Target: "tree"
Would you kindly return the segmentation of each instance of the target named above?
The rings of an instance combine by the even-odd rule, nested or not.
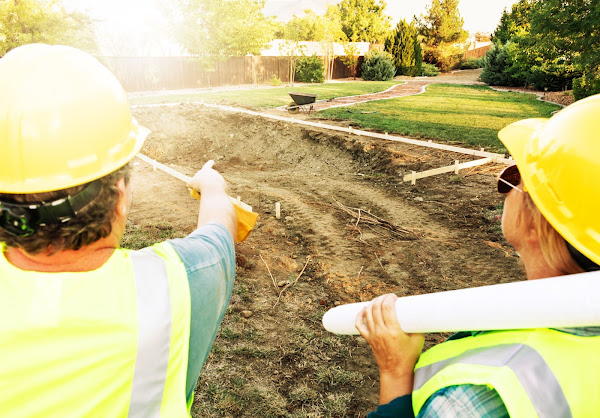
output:
[[[341,57],[342,63],[350,69],[350,75],[356,79],[356,69],[358,61],[359,55],[359,51],[357,46],[353,43],[347,43],[343,45],[344,49],[345,56]]]
[[[413,22],[409,23],[402,19],[397,25],[385,42],[385,50],[393,56],[397,75],[408,75],[413,76],[418,74],[418,69],[419,65],[422,60],[418,38],[418,30]]]
[[[173,34],[175,38],[188,52],[201,58],[211,68],[216,60],[224,60],[231,57],[252,54],[258,55],[263,48],[272,40],[275,29],[274,19],[265,17],[262,12],[266,0],[176,0],[166,5],[172,27],[175,28]]]
[[[530,30],[530,15],[534,0],[521,0],[512,5],[511,11],[504,10],[498,25],[492,36],[492,41],[502,44],[506,43],[516,36],[522,36],[528,34]]]
[[[557,55],[564,56],[566,60],[580,66],[581,69],[587,72],[598,72],[600,68],[600,2],[589,0],[572,0],[568,1],[560,0],[536,0],[531,12],[531,35],[535,37],[539,46],[542,51],[550,50]]]
[[[441,70],[445,71],[453,67],[459,60],[459,55],[464,49],[463,44],[468,36],[468,32],[463,29],[464,21],[459,12],[458,7],[458,0],[432,0],[426,15],[422,15],[418,20],[417,26],[422,37],[424,46],[424,57],[425,61],[437,65]]]
[[[390,28],[390,18],[383,13],[386,6],[385,0],[342,0],[338,5],[338,9],[340,14],[342,29],[350,42],[360,42],[383,43]]]
[[[301,17],[294,16],[284,28],[281,34],[287,41],[298,46],[298,41],[313,41],[320,42],[325,54],[325,76],[328,80],[332,78],[334,58],[335,60],[334,46],[335,42],[346,41],[346,37],[341,28],[341,23],[339,10],[334,6],[329,6],[325,15],[318,15],[310,10],[305,10],[305,16]]]
[[[12,49],[21,45],[32,43],[63,44],[73,46],[91,52],[96,52],[96,44],[91,19],[83,13],[75,12],[67,13],[58,0],[1,0],[0,5],[0,57]]]
[[[528,84],[539,90],[558,90],[571,88],[574,78],[583,81],[578,86],[585,86],[583,95],[593,94],[595,86],[600,85],[594,81],[598,77],[600,41],[594,34],[600,33],[600,6],[587,0],[564,1],[558,0],[521,0],[512,7],[510,12],[505,10],[493,37],[497,50],[484,63],[483,80],[492,84],[522,85]]]

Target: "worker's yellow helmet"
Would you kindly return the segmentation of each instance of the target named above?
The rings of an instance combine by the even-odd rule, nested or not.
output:
[[[579,101],[558,112],[549,119],[527,119],[512,124],[499,131],[499,137],[516,161],[526,189],[542,214],[563,238],[580,252],[595,263],[600,265],[600,94]]]
[[[114,75],[96,59],[87,53],[71,47],[31,44],[16,48],[0,59],[0,193],[33,193],[58,190],[85,183],[101,177],[123,166],[139,152],[149,131],[139,126],[131,114],[126,94]]]

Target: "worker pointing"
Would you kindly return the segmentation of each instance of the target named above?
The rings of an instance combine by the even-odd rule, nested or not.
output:
[[[587,327],[493,331],[479,330],[458,333],[421,355],[423,334],[404,334],[395,314],[395,295],[384,295],[374,300],[357,316],[356,327],[371,346],[380,372],[380,406],[369,417],[510,417],[596,417],[600,408],[600,326]],[[600,256],[600,94],[577,102],[548,119],[529,119],[511,124],[499,132],[499,137],[516,161],[516,165],[507,167],[498,177],[497,190],[506,196],[502,221],[503,234],[519,253],[529,280],[561,276],[590,271],[599,270]]]
[[[131,202],[131,160],[139,152],[149,131],[139,125],[131,115],[125,92],[112,74],[92,56],[70,47],[34,44],[13,49],[0,60],[0,278],[0,416],[7,417],[173,417],[188,416],[198,375],[212,344],[231,295],[235,273],[234,240],[237,220],[223,179],[208,162],[188,184],[202,194],[198,228],[186,238],[170,240],[136,252],[119,248]]]

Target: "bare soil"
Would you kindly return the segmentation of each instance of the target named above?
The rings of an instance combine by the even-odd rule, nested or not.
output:
[[[495,191],[495,176],[500,166],[485,166],[459,175],[443,175],[421,180],[414,186],[402,182],[401,174],[448,165],[466,156],[424,148],[208,109],[199,105],[139,107],[133,111],[139,122],[152,130],[142,153],[190,176],[210,158],[216,161],[215,167],[229,180],[231,196],[239,196],[260,214],[257,226],[247,241],[237,245],[237,277],[232,302],[198,384],[193,416],[364,416],[378,404],[377,368],[368,346],[361,337],[337,337],[323,330],[320,320],[324,312],[338,304],[365,301],[389,291],[403,296],[514,281],[523,278],[516,253],[504,242],[499,231],[498,215],[501,198]],[[136,167],[133,183],[133,209],[129,219],[138,226],[166,224],[186,234],[195,228],[198,202],[190,198],[185,184],[140,162]],[[446,335],[428,334],[427,347],[444,339]],[[282,219],[275,219],[275,202],[281,202]]]

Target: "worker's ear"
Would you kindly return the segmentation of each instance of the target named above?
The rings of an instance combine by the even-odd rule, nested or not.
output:
[[[128,203],[128,191],[127,186],[124,179],[122,178],[117,181],[116,186],[119,192],[119,199],[115,208],[117,215],[122,216],[127,216],[129,204]]]

